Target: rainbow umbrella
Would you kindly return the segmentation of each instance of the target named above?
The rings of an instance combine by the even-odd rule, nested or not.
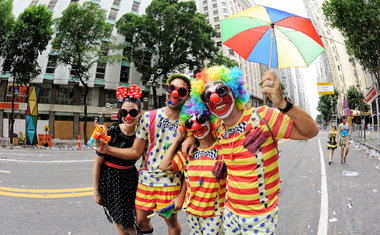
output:
[[[290,13],[264,6],[258,5],[238,13],[222,20],[221,24],[222,28],[222,40],[223,44],[230,48],[248,61],[255,62],[267,65],[271,68],[306,67],[312,63],[324,50],[324,47],[319,36],[310,20]]]

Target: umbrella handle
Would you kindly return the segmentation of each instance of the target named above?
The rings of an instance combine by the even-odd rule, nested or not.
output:
[[[269,69],[270,71],[272,67],[272,60],[273,44],[273,39],[274,29],[274,25],[272,22],[271,27],[272,28],[271,35],[271,43],[270,54]]]
[[[153,213],[147,216],[148,220],[149,219],[155,216],[156,214],[157,213]]]

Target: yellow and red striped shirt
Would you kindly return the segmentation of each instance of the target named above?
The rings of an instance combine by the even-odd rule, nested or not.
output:
[[[221,213],[224,206],[224,202],[226,193],[226,178],[218,181],[212,173],[215,163],[222,160],[220,145],[216,143],[208,149],[198,149],[194,152],[193,156],[187,159],[185,155],[179,150],[172,161],[175,171],[183,171],[186,179],[187,189],[185,201],[183,209],[188,213],[196,216],[205,217],[212,217]]]
[[[279,178],[278,159],[278,154],[276,150],[275,145],[266,125],[261,121],[252,108],[246,108],[240,120],[234,126],[226,128],[222,121],[219,126],[219,140],[222,145],[222,150],[227,168],[228,175],[227,177],[228,187],[226,207],[239,216],[250,217],[265,214],[276,208],[278,201]],[[293,126],[293,122],[288,116],[273,108],[263,106],[258,108],[258,113],[268,124],[276,140],[283,138],[288,138]],[[253,131],[256,127],[260,127],[267,139],[261,144],[261,149],[254,154],[242,146],[245,139],[245,135]]]

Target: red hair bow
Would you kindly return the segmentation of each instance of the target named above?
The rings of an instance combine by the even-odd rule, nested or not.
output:
[[[141,97],[142,93],[142,91],[140,87],[136,85],[131,85],[129,88],[129,90],[127,87],[123,86],[118,87],[116,91],[116,97],[120,100],[125,98],[129,96],[129,97],[133,97],[137,99]]]

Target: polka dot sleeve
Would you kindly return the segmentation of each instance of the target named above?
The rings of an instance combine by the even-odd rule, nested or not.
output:
[[[140,138],[140,139],[148,141],[149,137],[149,125],[150,121],[149,112],[150,111],[146,112],[141,116],[138,126],[136,134],[136,137]]]

